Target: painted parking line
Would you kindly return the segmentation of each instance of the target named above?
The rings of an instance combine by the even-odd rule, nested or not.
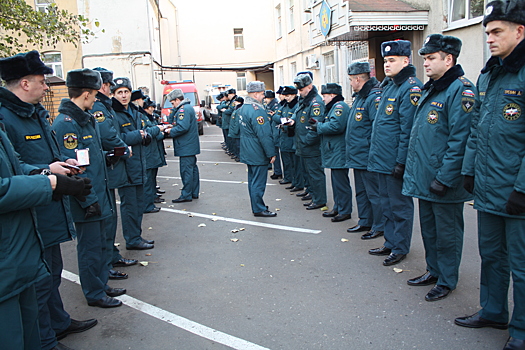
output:
[[[205,149],[201,148],[200,151],[205,151],[220,152],[224,152],[224,150],[220,149]]]
[[[222,183],[241,184],[246,184],[247,186],[247,181],[233,181],[223,180],[205,179],[199,179],[200,182],[207,182]],[[158,175],[157,178],[170,179],[181,180],[181,177],[176,177],[164,176]],[[270,186],[274,186],[277,184],[272,183],[268,183],[265,185]]]
[[[273,229],[305,233],[314,234],[318,234],[322,232],[321,230],[315,230],[281,225],[265,223],[261,222],[245,220],[206,214],[198,213],[191,211],[186,211],[162,207],[161,211],[171,212],[173,213],[186,215],[190,214],[196,217],[200,217],[219,221],[223,221],[242,224],[267,228]]]
[[[172,325],[201,337],[224,345],[234,349],[245,350],[269,350],[269,349],[239,338],[230,335],[200,324],[157,307],[127,295],[122,295],[117,298],[125,305]],[[62,278],[80,285],[79,276],[66,270],[62,270]]]
[[[229,164],[234,165],[232,164],[241,165],[245,165],[244,163],[236,162],[232,161],[232,162],[211,161],[203,161],[197,160],[197,163],[214,164]],[[168,159],[165,160],[168,162],[177,162],[178,164],[179,160],[177,159],[172,159],[174,160]]]

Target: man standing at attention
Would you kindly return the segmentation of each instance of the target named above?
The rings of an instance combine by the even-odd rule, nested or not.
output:
[[[415,67],[410,63],[411,49],[411,42],[403,40],[385,42],[381,43],[381,52],[384,59],[384,70],[386,77],[381,85],[383,89],[381,102],[379,104],[372,131],[368,170],[379,174],[379,184],[382,199],[384,214],[386,218],[384,235],[386,240],[383,247],[369,250],[370,255],[388,255],[382,265],[387,266],[397,264],[405,258],[410,249],[413,225],[413,215],[414,207],[412,198],[401,194],[409,139],[415,111],[421,95],[421,89],[422,83],[416,77]]]
[[[461,40],[455,37],[432,33],[426,40],[419,53],[424,58],[426,74],[430,79],[423,87],[424,92],[417,109],[409,145],[402,194],[419,199],[419,217],[427,265],[427,271],[421,276],[408,280],[408,284],[414,286],[423,286],[436,284],[425,297],[425,301],[435,301],[445,298],[457,285],[463,245],[464,223],[463,216],[464,202],[473,198],[463,187],[463,179],[461,171],[466,142],[470,131],[471,115],[474,105],[476,91],[471,82],[464,77],[463,69],[456,62],[462,45]]]
[[[509,316],[508,305],[508,290],[512,272],[514,309],[509,326],[510,337],[503,350],[525,350],[525,269],[525,126],[523,113],[525,109],[525,40],[525,2],[508,0],[488,2],[483,23],[488,36],[487,41],[492,55],[481,72],[477,85],[479,96],[472,118],[473,123],[466,149],[462,172],[465,177],[465,189],[474,193],[474,208],[478,210],[478,236],[481,261],[480,311],[472,316],[456,318],[455,324],[472,328],[488,327],[506,329]]]
[[[248,97],[245,98],[244,104],[238,112],[241,132],[241,139],[240,156],[241,162],[247,164],[248,168],[248,187],[253,215],[259,217],[276,217],[276,213],[269,211],[263,200],[266,185],[268,164],[275,162],[275,147],[272,136],[271,124],[268,120],[267,113],[262,103],[264,96],[265,86],[263,82],[257,81],[251,81],[247,86]]]

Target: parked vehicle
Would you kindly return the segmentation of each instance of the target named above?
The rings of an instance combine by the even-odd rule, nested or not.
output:
[[[189,80],[177,81],[168,81],[164,80],[160,82],[164,85],[163,93],[162,108],[161,116],[163,121],[166,122],[172,108],[173,108],[171,102],[167,100],[167,96],[172,90],[177,89],[181,89],[183,92],[185,97],[191,101],[190,104],[193,106],[198,123],[198,127],[199,135],[203,135],[203,124],[204,120],[202,111],[204,106],[203,104],[199,103],[199,98],[197,89],[196,85],[193,81]]]
[[[206,94],[204,102],[204,108],[203,112],[205,120],[211,122],[212,124],[216,124],[218,116],[217,106],[219,105],[217,98],[218,94],[227,90],[232,87],[230,85],[226,85],[219,83],[213,83],[211,87],[207,87],[205,90]]]

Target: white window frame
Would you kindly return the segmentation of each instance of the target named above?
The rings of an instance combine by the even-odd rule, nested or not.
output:
[[[237,50],[244,50],[243,30],[243,28],[234,28],[234,48]]]
[[[282,13],[281,4],[279,4],[275,7],[276,23],[276,29],[277,39],[280,39],[282,36]]]
[[[479,16],[474,17],[470,17],[470,7],[473,0],[447,0],[447,4],[448,16],[447,20],[448,22],[448,30],[471,25],[476,24],[481,22],[483,18],[483,13]],[[454,3],[459,1],[463,1],[464,10],[463,8],[465,14],[463,18],[454,20],[452,19],[454,10]]]
[[[290,65],[291,80],[293,83],[295,76],[296,78],[297,72],[297,62],[291,62]]]
[[[49,5],[52,2],[49,0],[35,0],[35,7],[36,11],[47,13],[48,11],[47,9]]]
[[[324,68],[324,79],[325,83],[337,83],[337,73],[335,61],[335,53],[336,52],[333,51],[323,54]],[[332,63],[331,61],[328,65],[328,63],[331,58]]]
[[[278,67],[279,71],[279,84],[280,86],[284,86],[284,65],[283,67],[282,65]]]
[[[64,75],[63,62],[62,53],[59,51],[49,51],[47,52],[41,53],[41,58],[45,65],[53,69],[53,74],[51,75],[56,76],[65,79]],[[58,55],[56,54],[60,55],[60,59],[59,61],[55,60],[49,60],[49,56],[54,55]]]
[[[288,0],[289,4],[288,9],[289,7],[289,33],[295,30],[294,11],[294,0]]]
[[[246,72],[236,72],[237,76],[236,80],[237,84],[237,91],[242,91],[246,90]]]

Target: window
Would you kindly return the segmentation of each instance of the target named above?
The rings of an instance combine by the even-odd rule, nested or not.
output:
[[[464,21],[476,18],[477,17],[483,16],[484,10],[484,0],[448,0],[449,11],[448,14],[448,23],[459,21]]]
[[[312,19],[312,1],[310,0],[302,0],[303,4],[303,14],[302,18],[303,24],[306,23]]]
[[[281,38],[282,36],[282,29],[281,12],[281,8],[280,4],[275,8],[276,10],[276,30],[277,38]]]
[[[50,1],[48,0],[35,0],[35,7],[37,11],[44,12],[44,13],[47,12],[47,8],[50,3]]]
[[[297,74],[297,66],[296,62],[293,62],[290,64],[291,78],[292,83]]]
[[[279,66],[279,84],[280,86],[284,86],[284,66]]]
[[[289,2],[289,32],[293,31],[295,29],[294,26],[294,0],[288,0]]]
[[[234,45],[236,50],[244,49],[243,32],[243,28],[234,28]]]
[[[239,91],[246,90],[246,73],[244,72],[240,72],[242,73],[237,73],[237,90]]]
[[[46,52],[48,53],[43,53],[41,54],[41,58],[45,65],[53,69],[53,75],[62,78],[64,78],[62,65],[61,53],[59,52]]]
[[[325,83],[336,83],[336,70],[335,63],[334,54],[335,53],[331,52],[329,53],[324,55],[325,71]]]

